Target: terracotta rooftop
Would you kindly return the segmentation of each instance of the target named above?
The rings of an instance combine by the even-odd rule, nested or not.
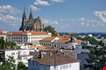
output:
[[[41,50],[47,49],[47,47],[45,46],[33,46],[30,48],[35,48]]]
[[[50,42],[56,37],[48,37],[42,40],[39,41],[41,42]]]
[[[81,40],[78,39],[74,41],[76,42],[74,43],[81,44]]]
[[[6,33],[2,32],[0,32],[0,35],[6,35]]]
[[[45,32],[31,32],[32,35],[47,35],[49,33]]]
[[[52,49],[50,53],[50,51],[47,52],[46,50],[47,53],[42,56],[41,54],[42,57],[41,58],[35,57],[34,60],[35,61],[41,64],[50,65],[59,65],[71,63],[77,62],[79,61],[75,58],[75,54],[74,56],[73,53],[69,55],[67,54],[61,53],[63,52],[58,52],[55,50],[53,51]],[[44,54],[44,51],[43,52]],[[42,52],[41,51],[41,53],[42,53]]]
[[[49,37],[39,41],[42,42],[51,42],[53,39],[58,38],[59,38],[58,41],[60,41],[62,43],[68,42],[70,38],[67,36],[52,36],[54,37]]]
[[[26,35],[26,32],[22,32],[21,31],[17,32],[8,32],[7,35]]]

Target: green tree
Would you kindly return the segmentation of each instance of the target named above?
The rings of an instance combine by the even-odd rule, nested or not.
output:
[[[79,36],[76,36],[77,39],[83,40],[83,38]]]
[[[0,49],[19,49],[19,48],[16,44],[15,42],[8,41],[1,38],[0,41]]]
[[[15,70],[15,63],[14,65],[15,61],[13,57],[9,57],[7,60],[0,65],[0,70]]]
[[[0,65],[0,70],[27,70],[27,67],[21,62],[19,62],[17,66],[17,64],[15,64],[15,61],[13,57],[9,57],[6,61],[1,64]]]
[[[99,45],[99,41],[98,41],[93,37],[86,36],[83,38],[78,36],[75,38],[80,39],[84,41],[88,41],[92,44],[94,44]]]
[[[104,44],[102,40],[100,41],[99,41],[98,45],[103,46],[104,46]]]
[[[4,49],[5,47],[5,42],[2,37],[1,39],[0,37],[0,49]]]
[[[87,36],[83,38],[83,40],[88,41],[92,44],[98,44],[98,41],[93,37],[91,37]]]
[[[27,67],[21,62],[19,62],[17,68],[17,70],[27,70]]]
[[[57,33],[54,27],[53,27],[49,25],[50,26],[46,26],[44,29],[45,32],[49,32],[53,34],[55,37],[57,34]]]
[[[95,47],[89,48],[90,52],[88,55],[88,57],[90,58],[86,59],[88,63],[89,64],[85,64],[84,66],[85,68],[89,68],[91,70],[101,70],[103,65],[106,65],[106,47],[101,46],[97,46]]]

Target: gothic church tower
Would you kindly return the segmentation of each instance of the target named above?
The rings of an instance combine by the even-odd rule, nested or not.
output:
[[[40,32],[44,30],[44,23],[43,25],[39,16],[37,18],[33,18],[32,12],[31,8],[30,10],[29,17],[26,17],[26,15],[25,8],[23,14],[22,19],[22,23],[20,29],[19,27],[19,31],[33,31]]]

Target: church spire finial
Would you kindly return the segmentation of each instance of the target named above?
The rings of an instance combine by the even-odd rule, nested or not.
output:
[[[23,17],[22,15],[23,19],[27,18],[26,17],[26,12],[24,7]]]
[[[30,10],[29,19],[33,19],[32,13],[32,9],[30,7]]]
[[[26,22],[24,22],[26,18],[26,16],[25,7],[23,12],[22,19],[22,23],[20,29],[19,28],[20,31],[24,29],[24,23]]]

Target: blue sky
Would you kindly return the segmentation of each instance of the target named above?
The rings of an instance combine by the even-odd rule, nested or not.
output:
[[[57,31],[62,32],[106,32],[106,0],[0,0],[0,29],[2,30],[13,31],[17,31],[19,28],[21,24],[21,19],[24,7],[25,8],[26,8],[28,14],[30,12],[27,10],[31,8],[33,12],[33,16],[35,17],[40,16],[42,20],[43,23],[45,23],[45,25],[51,25],[55,27]]]

